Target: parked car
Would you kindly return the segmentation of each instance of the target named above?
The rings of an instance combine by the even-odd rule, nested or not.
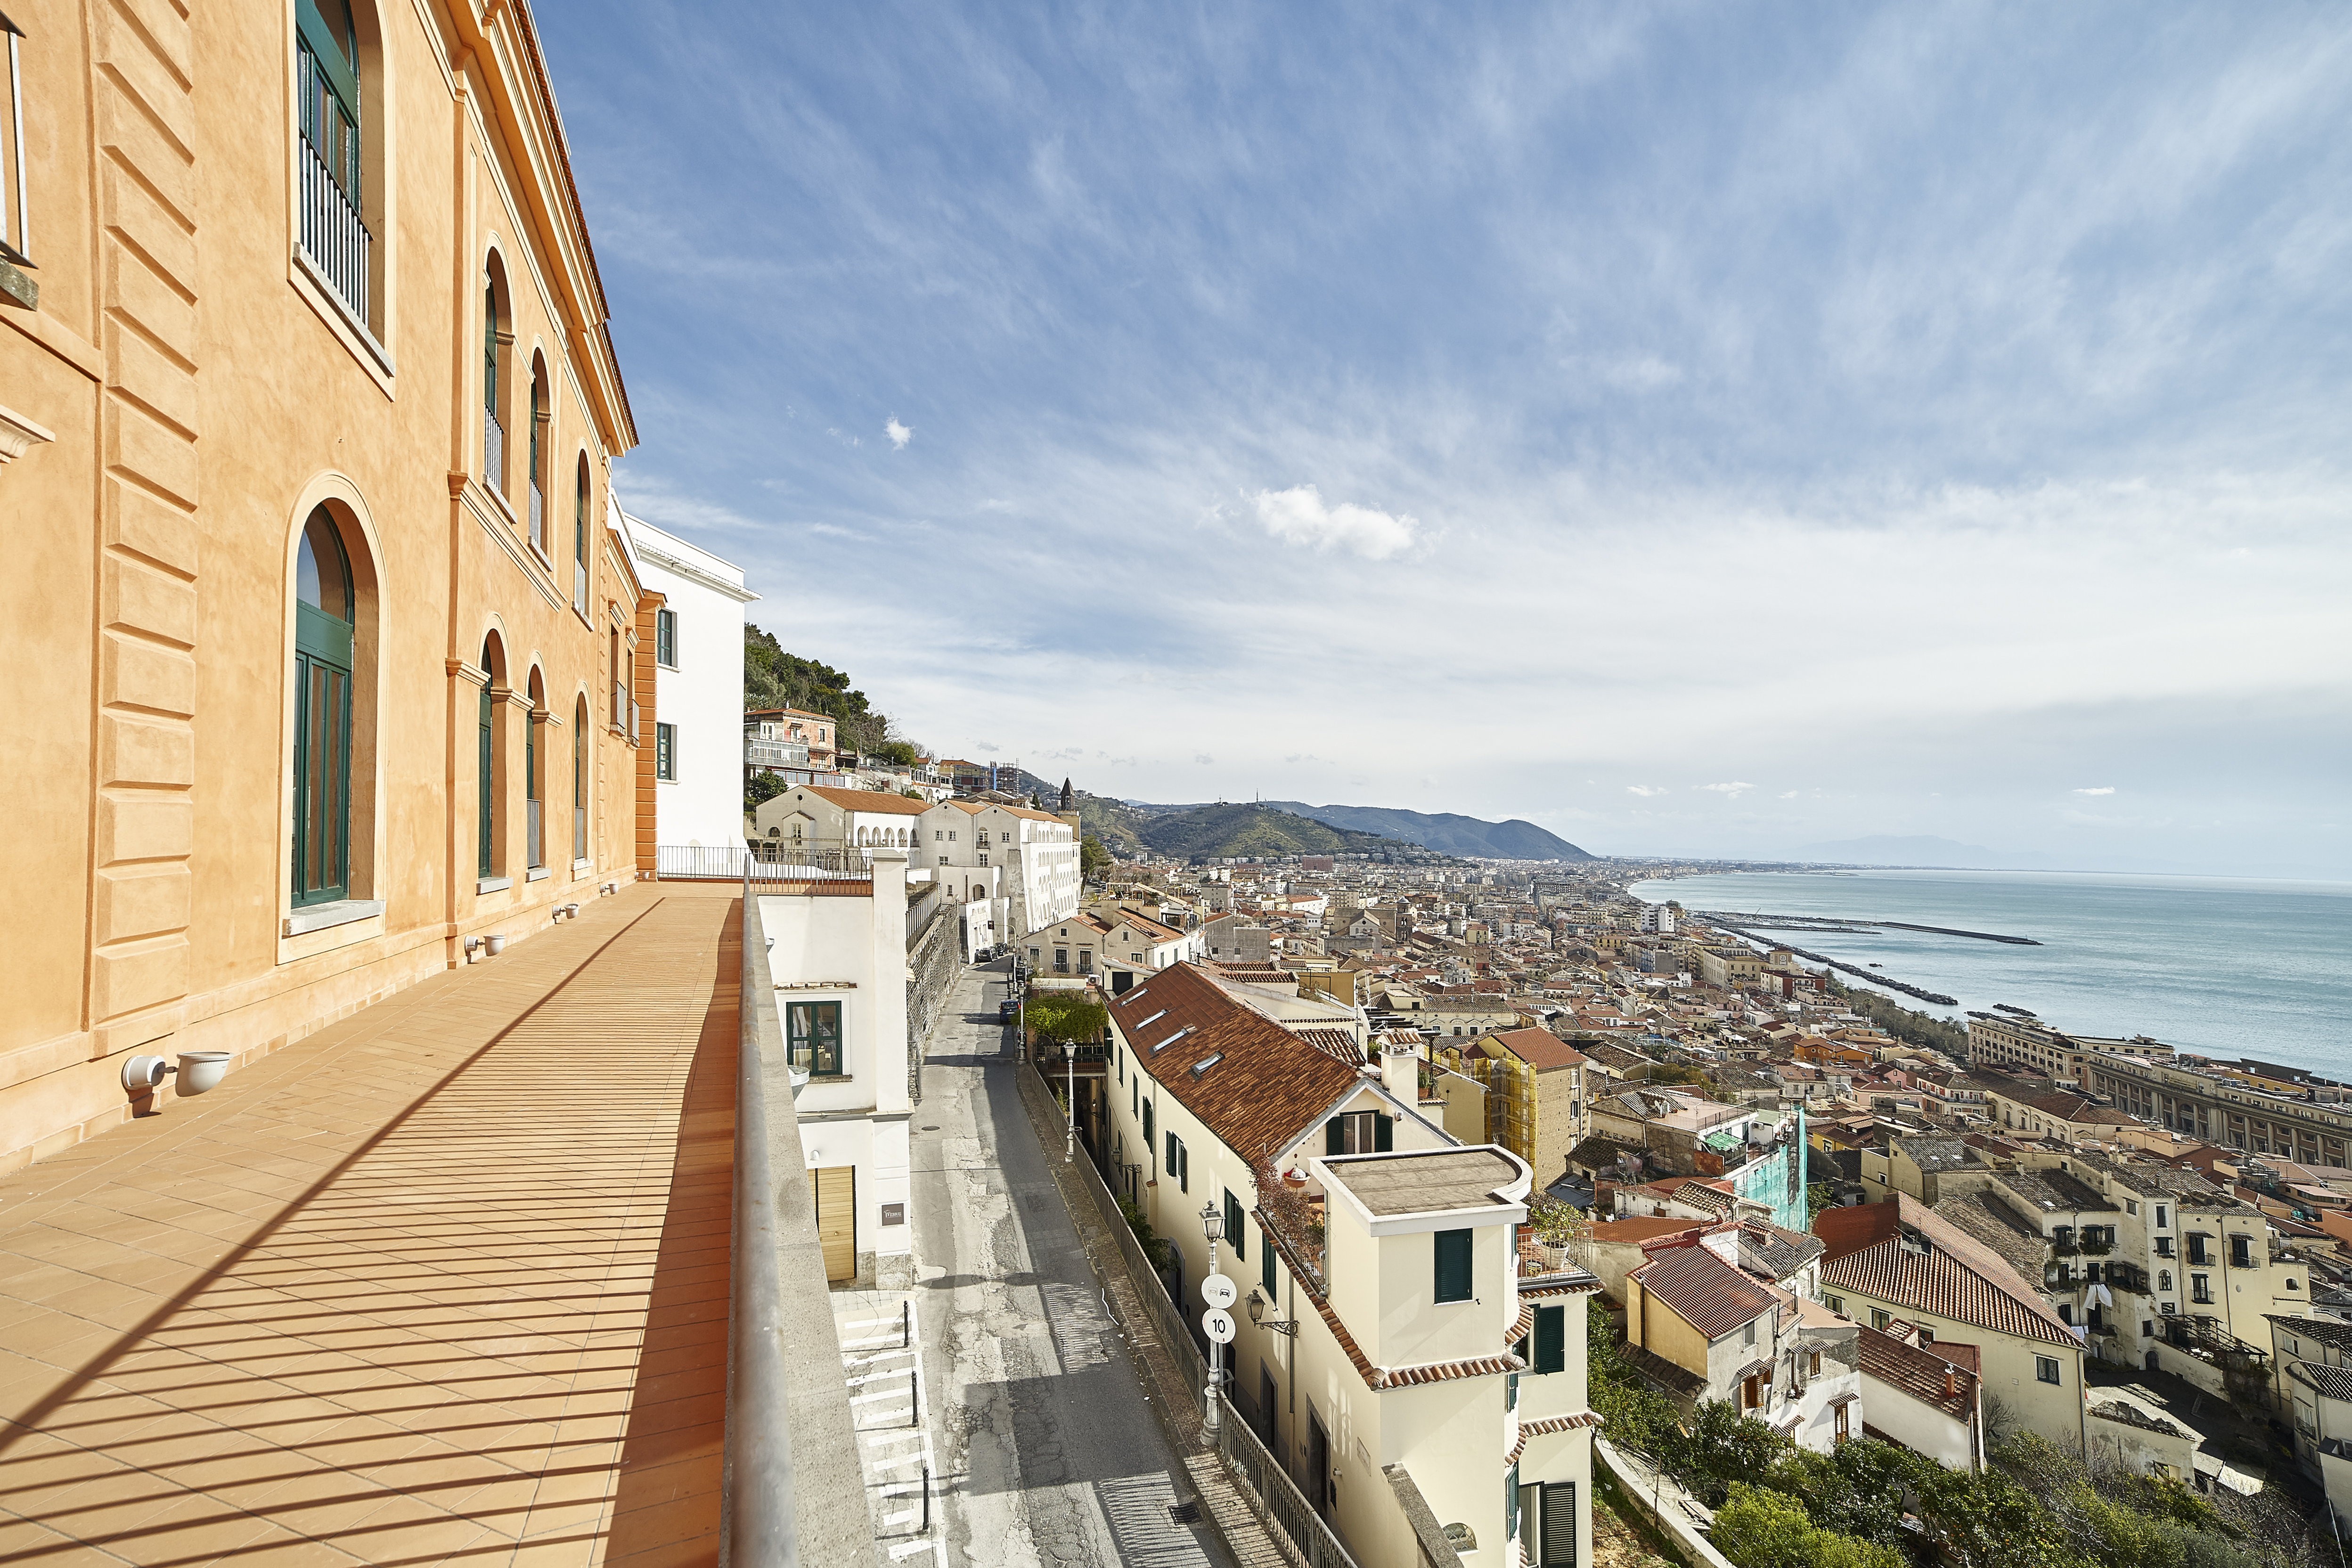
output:
[[[1000,1002],[1000,1022],[1008,1025],[1017,1021],[1020,1010],[1020,1000],[1015,997],[1006,997]]]

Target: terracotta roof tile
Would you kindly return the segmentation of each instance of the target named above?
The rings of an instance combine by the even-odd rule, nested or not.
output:
[[[1777,1303],[1773,1293],[1702,1247],[1665,1250],[1628,1277],[1639,1279],[1644,1289],[1709,1341],[1720,1338],[1765,1313]]]
[[[860,812],[905,815],[920,815],[931,809],[930,803],[891,794],[815,785],[800,786],[843,809]]]
[[[1538,1070],[1585,1065],[1590,1058],[1544,1028],[1526,1027],[1490,1033],[1485,1040],[1505,1049]]]
[[[1859,1331],[1860,1364],[1863,1373],[1958,1420],[1967,1419],[1973,1402],[1974,1373],[1932,1349],[1907,1343],[1864,1324]],[[1947,1394],[1948,1377],[1955,1391]]]
[[[1140,1068],[1245,1161],[1265,1160],[1322,1121],[1339,1100],[1371,1079],[1234,999],[1190,963],[1178,963],[1113,1001],[1108,1012]],[[1213,1058],[1216,1063],[1197,1075],[1190,1069]]]
[[[1828,1247],[1819,1273],[1823,1287],[1857,1291],[1900,1309],[1909,1307],[1992,1331],[2080,1351],[2083,1343],[1999,1254],[1905,1194],[1882,1202],[1822,1211],[1814,1228]]]

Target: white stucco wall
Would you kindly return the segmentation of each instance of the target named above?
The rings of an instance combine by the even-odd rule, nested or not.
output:
[[[637,519],[625,518],[645,587],[662,594],[677,618],[676,668],[660,664],[657,647],[643,651],[656,657],[656,721],[675,727],[677,779],[657,782],[656,795],[658,845],[740,846],[742,842],[743,752],[742,720],[744,605],[758,597],[745,589],[740,568]]]

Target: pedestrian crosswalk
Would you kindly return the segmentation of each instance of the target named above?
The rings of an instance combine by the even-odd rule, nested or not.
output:
[[[932,1442],[920,1368],[922,1340],[911,1298],[908,1291],[835,1291],[834,1304],[843,1367],[876,1533],[877,1563],[883,1568],[904,1568],[927,1562],[944,1568],[947,1559],[939,1506],[940,1475]]]

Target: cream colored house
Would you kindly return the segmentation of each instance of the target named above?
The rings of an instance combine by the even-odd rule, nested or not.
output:
[[[985,801],[952,799],[926,806],[916,826],[918,867],[995,869],[1003,876],[998,894],[1007,904],[999,930],[1014,934],[1013,941],[1040,926],[1067,921],[1079,910],[1081,885],[1077,829],[1066,819],[1041,811]]]
[[[7,6],[22,143],[8,136],[5,232],[32,265],[0,264],[0,508],[13,553],[0,599],[22,652],[0,785],[19,829],[0,837],[8,1002],[0,1011],[0,1169],[23,1164],[173,1099],[124,1087],[128,1057],[217,1049],[244,1064],[464,959],[474,938],[525,939],[639,863],[638,802],[654,797],[654,612],[609,507],[609,463],[637,442],[549,69],[530,6],[227,0],[196,8],[36,0]]]
[[[2002,1257],[1918,1202],[1899,1193],[1884,1202],[1822,1211],[1813,1227],[1826,1247],[1819,1269],[1822,1304],[1885,1331],[1898,1321],[1912,1324],[1923,1341],[1971,1344],[1979,1352],[1986,1397],[2001,1401],[2019,1425],[2079,1454],[2084,1443],[2083,1342]]]
[[[1460,1148],[1418,1106],[1416,1056],[1402,1050],[1384,1059],[1385,1078],[1350,1065],[1270,1019],[1192,964],[1178,964],[1113,999],[1107,1152],[1113,1189],[1138,1201],[1158,1234],[1173,1243],[1179,1309],[1199,1312],[1198,1283],[1213,1267],[1244,1289],[1229,1363],[1234,1405],[1365,1568],[1417,1568],[1415,1521],[1457,1526],[1505,1562],[1516,1535],[1535,1563],[1589,1561],[1590,1413],[1585,1406],[1583,1299],[1599,1282],[1529,1241],[1524,1260],[1512,1248],[1531,1183],[1525,1165],[1499,1148]],[[1225,1239],[1211,1247],[1200,1219],[1204,1206],[1223,1215]]]
[[[754,814],[754,841],[763,852],[780,851],[788,856],[802,852],[886,847],[911,856],[919,840],[919,820],[929,808],[925,802],[893,794],[816,785],[800,785],[761,803]]]

